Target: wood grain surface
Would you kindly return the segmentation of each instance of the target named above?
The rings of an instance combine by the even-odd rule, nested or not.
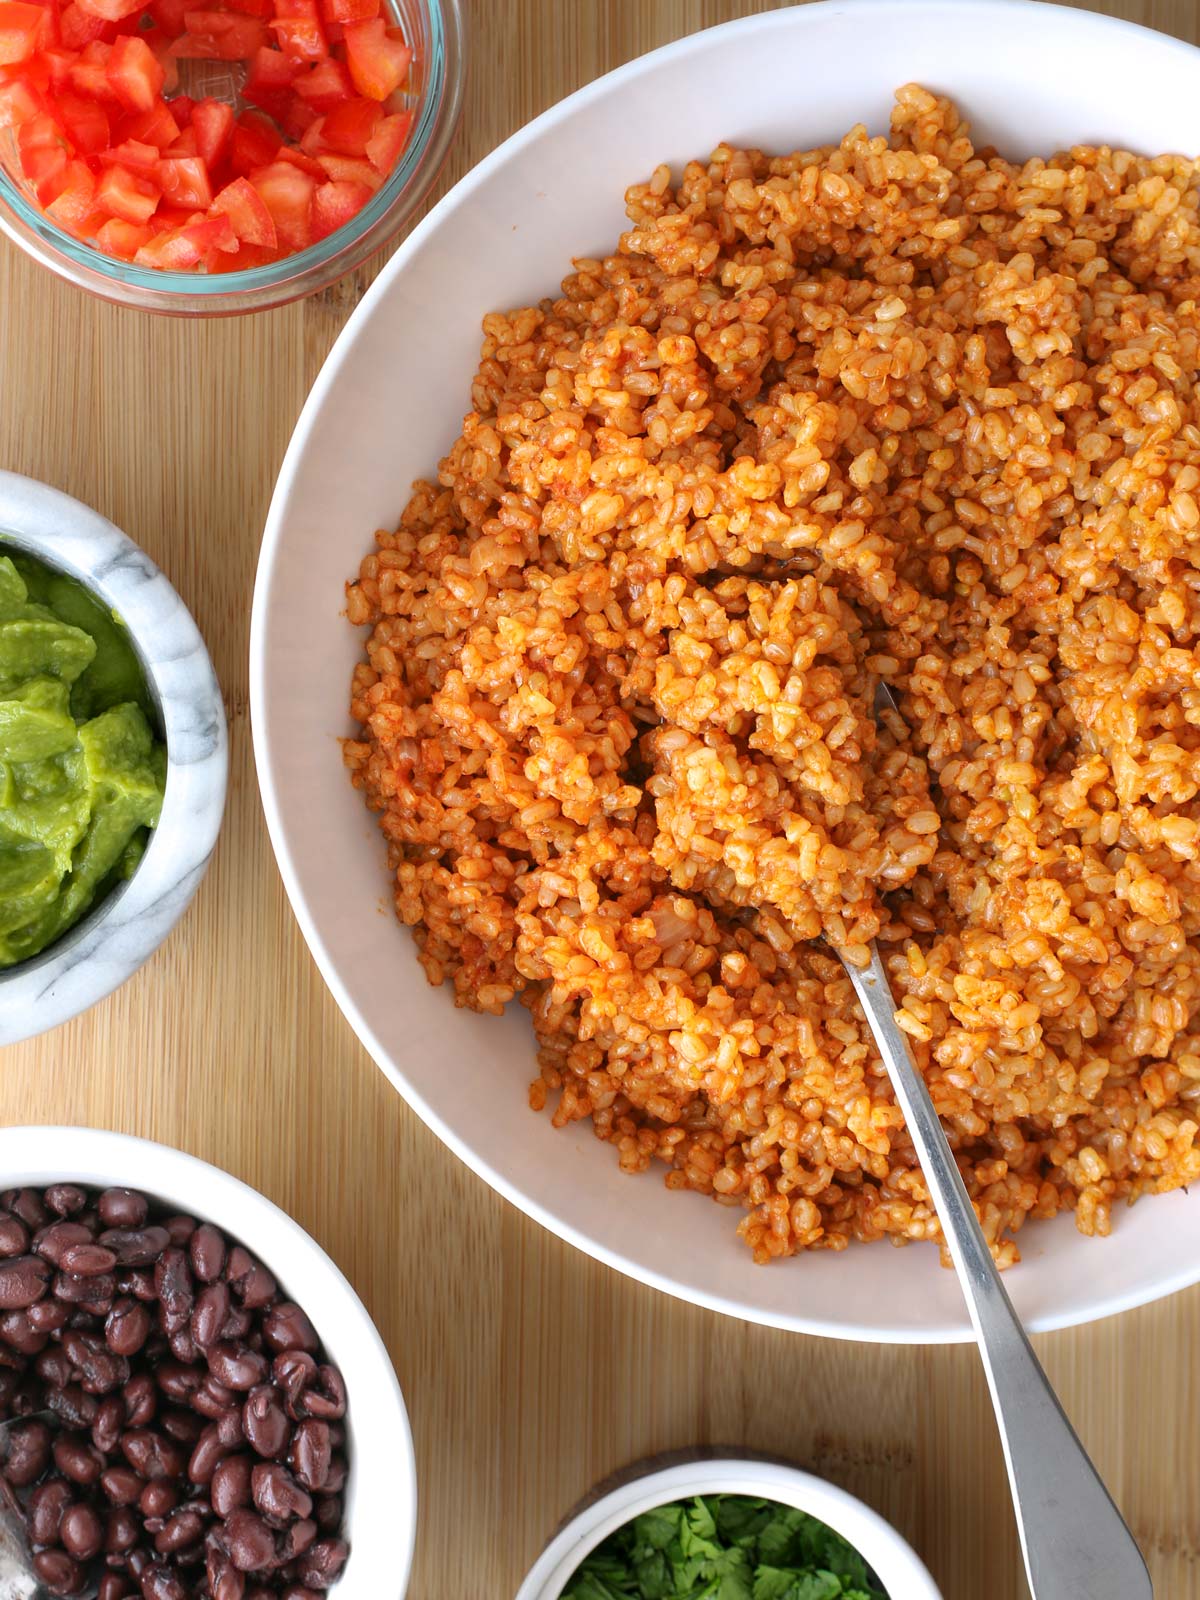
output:
[[[93,504],[141,543],[177,585],[206,635],[225,693],[231,729],[231,786],[224,832],[210,873],[184,923],[132,981],[80,1019],[0,1056],[0,1120],[89,1123],[168,1141],[228,1168],[286,1207],[326,1247],[356,1285],[388,1342],[410,1407],[418,1455],[422,1510],[411,1600],[506,1600],[560,1518],[598,1479],[647,1454],[705,1443],[743,1444],[786,1455],[863,1497],[910,1536],[951,1600],[1019,1600],[1025,1593],[1000,1452],[977,1359],[971,1349],[875,1349],[751,1328],[653,1293],[588,1260],[530,1222],[467,1172],[392,1092],[330,1000],[293,921],[273,860],[257,797],[248,716],[247,640],[254,567],[271,486],[300,405],[338,331],[380,262],[306,303],[250,319],[187,323],[110,308],[55,280],[0,239],[0,465],[38,477]],[[1200,1288],[1119,1319],[1037,1341],[1051,1378],[1146,1553],[1160,1600],[1200,1595]],[[465,114],[442,190],[532,115],[625,59],[707,25],[769,7],[750,0],[469,0],[472,58]],[[1198,0],[1101,0],[1091,7],[1200,42]],[[396,1595],[380,1574],[379,1600]]]

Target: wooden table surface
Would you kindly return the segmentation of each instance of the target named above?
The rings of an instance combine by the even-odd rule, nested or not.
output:
[[[388,1086],[330,1000],[295,925],[274,864],[258,801],[249,734],[247,651],[251,589],[268,496],[297,413],[328,349],[379,263],[303,304],[251,319],[187,323],[113,309],[55,280],[0,237],[0,463],[71,492],[113,518],[163,566],[200,622],[224,688],[231,733],[231,783],[225,829],[210,872],[186,920],[132,981],[77,1021],[2,1054],[0,1120],[85,1123],[165,1140],[228,1168],[288,1209],[327,1249],[355,1284],[387,1341],[412,1413],[422,1505],[411,1600],[506,1600],[560,1517],[596,1480],[647,1454],[703,1443],[743,1444],[784,1454],[863,1497],[911,1537],[950,1600],[1018,1600],[1025,1592],[1001,1458],[978,1361],[972,1349],[871,1348],[752,1328],[658,1295],[583,1257],[522,1216],[459,1165]],[[1145,1551],[1160,1600],[1200,1595],[1200,1288],[1152,1308],[1036,1341],[1052,1380]],[[473,57],[465,113],[443,188],[544,107],[625,60],[690,31],[770,6],[746,0],[469,0]],[[1100,0],[1092,7],[1200,42],[1197,0]],[[378,1600],[395,1594],[381,1574]]]

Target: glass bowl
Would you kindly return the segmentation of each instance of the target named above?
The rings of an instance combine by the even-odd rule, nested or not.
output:
[[[243,313],[278,306],[320,290],[359,265],[407,224],[432,186],[447,153],[460,113],[465,66],[463,21],[460,0],[389,0],[388,7],[414,50],[410,87],[414,122],[409,141],[393,171],[365,207],[348,223],[312,246],[260,267],[211,275],[143,267],[108,256],[59,228],[31,201],[7,169],[15,148],[13,129],[0,130],[0,227],[25,253],[70,282],[110,302],[167,314],[197,316]]]

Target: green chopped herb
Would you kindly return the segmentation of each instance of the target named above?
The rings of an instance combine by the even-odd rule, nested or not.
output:
[[[661,1506],[636,1517],[615,1532],[583,1561],[560,1600],[887,1600],[886,1593],[857,1550],[820,1521],[795,1508],[745,1496],[717,1494]]]

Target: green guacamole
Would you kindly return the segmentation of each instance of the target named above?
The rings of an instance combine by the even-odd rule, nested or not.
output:
[[[17,551],[0,557],[0,969],[37,954],[59,937],[120,880],[131,875],[144,852],[148,831],[158,821],[165,785],[166,751],[152,732],[146,682],[126,630],[83,586]]]

